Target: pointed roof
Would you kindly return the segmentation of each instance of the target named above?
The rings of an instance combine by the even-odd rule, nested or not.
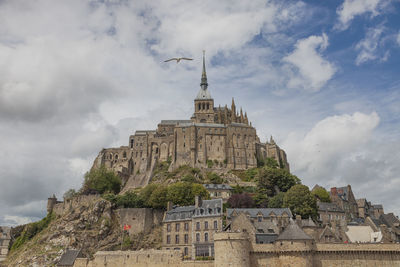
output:
[[[308,235],[292,220],[290,220],[290,223],[286,228],[278,237],[276,240],[313,240],[313,238]]]
[[[208,90],[208,85],[206,72],[205,65],[205,52],[203,49],[203,65],[201,81],[200,85],[201,87],[197,95],[196,100],[207,100],[212,99],[211,95]]]

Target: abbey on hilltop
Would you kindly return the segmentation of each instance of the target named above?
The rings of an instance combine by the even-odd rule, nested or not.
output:
[[[199,92],[194,100],[194,112],[190,120],[161,120],[156,130],[138,130],[129,137],[129,145],[118,148],[102,149],[95,161],[93,167],[105,166],[117,172],[125,181],[129,181],[131,187],[139,187],[147,185],[151,177],[154,168],[158,162],[169,161],[171,170],[183,165],[202,168],[225,169],[246,169],[256,167],[257,161],[261,161],[268,157],[273,158],[279,163],[281,167],[289,170],[286,154],[274,141],[272,137],[269,142],[261,143],[255,129],[249,121],[247,113],[237,109],[233,98],[231,107],[215,107],[208,86],[204,55],[203,56],[203,67]]]

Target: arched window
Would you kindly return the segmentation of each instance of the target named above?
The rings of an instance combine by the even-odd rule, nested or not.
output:
[[[124,150],[123,154],[123,158],[126,158],[127,156],[127,154]]]
[[[118,154],[115,155],[115,160],[119,159],[118,158]]]
[[[198,106],[198,110],[201,110],[201,103],[199,103]]]
[[[208,233],[205,233],[204,236],[204,241],[207,242],[208,242]]]
[[[209,103],[207,103],[207,110],[211,109],[210,108]]]

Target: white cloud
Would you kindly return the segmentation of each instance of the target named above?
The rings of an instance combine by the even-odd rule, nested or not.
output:
[[[323,52],[329,44],[327,35],[325,33],[320,36],[310,36],[307,38],[297,41],[294,51],[282,60],[291,64],[295,67],[295,70],[288,69],[293,73],[289,80],[288,85],[291,88],[301,87],[307,90],[316,91],[320,90],[322,86],[324,86],[328,80],[330,80],[336,71],[336,66],[322,57],[321,52]]]
[[[400,46],[400,31],[397,35],[397,36],[396,40],[399,46]]]
[[[21,216],[17,216],[5,215],[4,218],[4,223],[8,225],[19,225],[26,224],[32,222],[32,220],[30,218]]]
[[[389,55],[387,50],[384,54],[380,49],[380,42],[382,34],[384,31],[384,26],[377,26],[379,27],[369,29],[366,34],[366,37],[359,42],[356,46],[356,50],[360,52],[359,53],[355,61],[357,65],[359,65],[368,61],[379,59],[382,61],[386,61]]]
[[[383,7],[388,1],[382,0],[345,0],[341,6],[337,10],[338,22],[335,26],[336,29],[344,30],[348,28],[352,20],[357,16],[361,15],[365,13],[370,13],[372,17],[379,15]]]
[[[303,138],[293,133],[285,140],[282,146],[286,148],[292,168],[292,171],[296,173],[302,173],[306,175],[304,178],[314,182],[318,182],[317,178],[326,180],[333,179],[334,171],[344,160],[348,160],[354,153],[358,153],[360,147],[368,142],[373,131],[379,123],[380,119],[377,113],[367,114],[356,112],[351,115],[346,114],[342,115],[328,117],[318,122]]]

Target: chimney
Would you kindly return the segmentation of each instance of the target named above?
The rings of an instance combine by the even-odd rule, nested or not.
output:
[[[172,210],[173,206],[173,203],[170,201],[168,201],[167,204],[167,211],[168,211]]]
[[[197,195],[195,197],[195,208],[199,208],[202,204],[202,201],[201,196]]]
[[[336,187],[332,187],[331,190],[331,196],[336,196],[337,194],[337,188]]]
[[[301,227],[302,225],[302,220],[301,215],[297,214],[296,217],[296,223],[299,224],[297,225]]]

